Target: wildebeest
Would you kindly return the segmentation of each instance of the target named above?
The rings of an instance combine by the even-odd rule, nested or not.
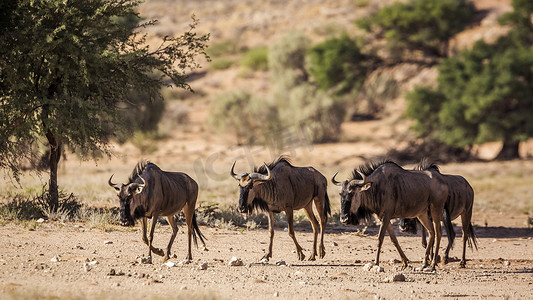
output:
[[[143,240],[149,247],[148,258],[150,263],[152,250],[156,255],[164,256],[165,261],[169,259],[171,248],[178,230],[178,226],[174,217],[183,209],[188,229],[188,252],[186,259],[191,261],[191,235],[194,239],[194,243],[197,244],[197,234],[205,247],[204,237],[200,231],[196,221],[195,206],[198,194],[198,184],[186,174],[181,172],[169,172],[163,171],[155,164],[145,161],[140,161],[136,166],[129,177],[128,183],[119,185],[111,182],[113,175],[109,178],[108,184],[116,190],[120,201],[120,219],[122,224],[126,226],[133,226],[136,220],[141,219]],[[165,254],[162,249],[153,247],[152,241],[157,220],[161,216],[166,217],[172,229],[172,234]],[[152,218],[149,238],[147,238],[147,218]]]
[[[351,178],[343,182],[337,182],[335,178],[337,174],[333,176],[332,181],[335,185],[342,186],[341,195],[341,212],[340,221],[345,224],[349,223],[358,224],[360,219],[368,219],[375,214],[382,222],[379,232],[378,247],[375,264],[379,265],[379,255],[386,230],[399,253],[404,267],[409,263],[398,242],[390,222],[392,218],[417,217],[430,233],[430,239],[426,250],[422,268],[426,268],[428,264],[428,258],[435,242],[436,247],[430,268],[434,270],[441,237],[441,226],[440,222],[447,195],[447,185],[438,177],[433,177],[429,171],[412,171],[406,170],[393,162],[387,161],[379,163],[373,163],[359,167],[353,171]],[[429,211],[432,221],[428,215]]]
[[[448,238],[448,244],[445,252],[444,261],[445,265],[449,260],[449,252],[453,245],[455,237],[455,233],[451,221],[461,216],[462,226],[462,231],[463,249],[460,265],[463,269],[466,265],[466,247],[467,241],[471,248],[477,248],[476,236],[471,221],[474,198],[474,192],[472,187],[464,177],[457,175],[442,174],[436,164],[429,163],[427,160],[423,160],[416,169],[430,171],[435,176],[441,176],[448,186],[448,195],[443,216],[443,220]],[[410,219],[401,219],[399,227],[400,231],[416,233],[416,229],[417,223]],[[422,229],[422,244],[426,243],[425,231]]]
[[[265,211],[268,215],[270,239],[268,252],[263,256],[262,260],[267,260],[272,257],[272,249],[274,233],[274,213],[285,211],[287,219],[289,235],[295,243],[298,259],[303,260],[305,256],[295,237],[293,225],[293,211],[303,208],[312,225],[314,237],[313,242],[313,250],[309,260],[314,260],[317,253],[317,239],[319,228],[321,235],[318,254],[321,259],[326,255],[323,240],[327,217],[330,213],[330,205],[327,193],[327,180],[322,174],[312,167],[294,167],[287,158],[282,156],[270,164],[255,168],[252,173],[242,173],[238,175],[234,172],[235,162],[233,163],[230,174],[239,182],[240,194],[238,210],[242,213],[250,213],[254,210]],[[313,211],[313,202],[318,213],[320,222],[318,222]]]

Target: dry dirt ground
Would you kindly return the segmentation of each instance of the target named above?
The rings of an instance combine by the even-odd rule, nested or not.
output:
[[[265,264],[257,263],[267,247],[267,231],[263,229],[232,231],[201,226],[201,230],[207,238],[207,251],[193,248],[193,263],[179,265],[186,252],[185,227],[181,226],[172,251],[178,256],[170,260],[178,265],[171,267],[164,265],[161,257],[154,257],[153,264],[141,264],[137,262],[139,256],[146,255],[147,247],[142,243],[140,231],[118,227],[112,232],[87,229],[84,224],[42,223],[36,231],[28,231],[14,225],[0,226],[0,294],[3,299],[51,298],[55,297],[71,299],[119,298],[124,299],[165,298],[194,299],[269,299],[278,297],[282,299],[327,299],[336,298],[387,299],[418,298],[422,299],[441,298],[461,299],[465,298],[520,299],[530,298],[533,287],[533,231],[527,228],[477,227],[478,251],[467,250],[467,268],[460,269],[458,259],[446,265],[440,265],[435,273],[422,273],[413,269],[421,264],[422,248],[418,237],[401,235],[398,240],[412,263],[406,270],[400,270],[400,263],[391,261],[400,257],[387,236],[384,244],[380,262],[385,271],[378,273],[364,270],[363,266],[372,261],[375,256],[377,227],[368,227],[363,233],[363,228],[354,226],[347,229],[331,225],[325,237],[326,257],[315,261],[297,261],[292,241],[282,227],[276,230],[272,260]],[[166,246],[170,233],[169,226],[160,225],[155,233],[155,246]],[[313,233],[301,228],[296,234],[308,257]],[[228,262],[234,256],[243,260],[243,266],[229,266]],[[401,273],[406,277],[404,282],[391,282],[391,277]],[[461,247],[458,243],[451,252],[451,257],[460,256]],[[208,264],[204,271],[198,266]],[[277,265],[282,260],[287,265]]]

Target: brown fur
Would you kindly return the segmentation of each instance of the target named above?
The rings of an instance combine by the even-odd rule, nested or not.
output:
[[[153,163],[145,162],[139,162],[132,173],[127,184],[116,185],[111,183],[111,177],[108,183],[117,190],[121,205],[120,210],[122,223],[126,225],[134,225],[135,220],[141,219],[143,235],[143,240],[149,247],[148,256],[151,261],[151,252],[164,257],[165,261],[169,259],[172,245],[178,230],[174,217],[183,209],[188,229],[188,253],[186,259],[191,261],[191,240],[193,236],[196,244],[197,233],[205,248],[204,238],[200,231],[196,222],[195,209],[198,193],[198,184],[185,173],[177,172],[167,172],[163,171]],[[172,228],[172,234],[165,254],[162,249],[153,247],[152,243],[156,223],[159,216],[166,217]],[[147,235],[147,218],[152,218],[149,239]]]
[[[375,264],[379,265],[379,256],[386,230],[401,256],[404,267],[408,265],[408,260],[400,247],[389,220],[396,218],[417,217],[430,233],[430,240],[426,249],[423,267],[427,267],[430,254],[434,244],[437,250],[434,251],[430,267],[434,269],[441,237],[441,218],[447,196],[447,186],[440,177],[436,177],[427,171],[407,171],[391,161],[367,166],[362,166],[351,178],[342,183],[341,200],[341,222],[347,223],[353,218],[375,214],[382,222],[379,233],[377,254]],[[363,174],[367,179],[363,178],[359,173]],[[432,220],[428,216],[428,211],[431,216]]]
[[[330,212],[329,201],[327,194],[327,180],[322,174],[312,167],[294,167],[285,157],[281,157],[269,165],[258,168],[252,174],[244,173],[238,175],[234,174],[233,169],[231,173],[234,178],[239,181],[240,191],[239,212],[249,212],[255,209],[263,210],[268,214],[270,239],[269,250],[262,258],[266,260],[272,257],[272,250],[274,231],[274,212],[285,211],[287,218],[289,235],[295,243],[298,259],[303,260],[305,256],[295,237],[293,222],[293,211],[303,208],[311,222],[314,236],[313,243],[313,251],[309,259],[314,261],[317,254],[317,239],[320,227],[321,236],[318,251],[319,258],[324,258],[325,252],[323,240],[327,217]],[[253,179],[262,174],[268,174],[269,171],[271,175],[270,180]],[[313,211],[313,203],[318,213],[319,220],[318,222]]]

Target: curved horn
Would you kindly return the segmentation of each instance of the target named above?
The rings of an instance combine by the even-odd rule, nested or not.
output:
[[[112,183],[112,179],[114,175],[114,174],[112,175],[111,176],[108,181],[108,184],[112,187],[116,189],[120,188],[119,187],[118,184],[116,184]]]
[[[342,182],[339,182],[335,180],[335,178],[338,173],[337,171],[332,178],[331,181],[334,185],[338,186],[342,186]]]
[[[231,169],[230,174],[232,177],[239,181],[241,178],[241,176],[240,176],[236,174],[235,175],[234,169],[236,162],[235,160],[234,162]]]
[[[139,178],[142,180],[143,184],[139,184],[140,187],[144,187],[146,184],[145,180],[139,175]]]
[[[367,183],[367,179],[365,175],[361,172],[358,169],[357,172],[362,178],[362,180],[358,180],[356,179],[352,180],[353,183],[359,185],[363,185]]]
[[[249,175],[251,179],[255,180],[266,181],[267,181],[272,179],[272,175],[266,163],[264,163],[264,165],[267,171],[267,173],[266,175],[254,172]]]

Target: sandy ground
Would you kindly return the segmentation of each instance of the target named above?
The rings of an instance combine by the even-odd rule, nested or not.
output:
[[[263,264],[258,263],[268,245],[268,232],[264,229],[233,231],[200,226],[207,239],[208,251],[193,248],[193,263],[179,265],[186,252],[185,227],[181,226],[173,248],[177,257],[170,260],[178,265],[172,268],[164,265],[161,257],[154,257],[153,264],[141,264],[137,262],[139,256],[146,255],[147,247],[142,243],[140,229],[117,227],[111,232],[85,228],[84,224],[42,223],[34,232],[15,225],[0,226],[0,292],[3,298],[25,299],[39,296],[67,298],[172,298],[269,299],[277,297],[284,299],[325,299],[338,298],[389,299],[412,298],[476,298],[509,299],[530,298],[533,285],[533,230],[527,228],[477,227],[478,251],[467,250],[467,267],[460,270],[458,259],[439,267],[435,273],[422,273],[413,269],[421,264],[422,249],[419,237],[401,234],[398,241],[412,262],[407,269],[401,271],[397,252],[387,236],[382,251],[381,262],[384,272],[364,271],[364,265],[374,260],[377,241],[377,226],[367,228],[363,235],[361,227],[330,226],[325,237],[326,257],[315,261],[297,261],[292,241],[282,227],[276,230],[274,242],[273,257],[269,263]],[[295,233],[307,256],[312,242],[312,233],[304,228]],[[170,226],[159,226],[155,235],[155,246],[165,246],[170,235]],[[243,266],[228,266],[229,261],[234,256],[243,260]],[[451,257],[460,257],[461,246],[458,242],[451,253]],[[391,282],[391,277],[401,273],[406,277],[404,282]],[[207,262],[207,267],[204,271],[198,266]],[[95,262],[89,271],[84,265]],[[283,260],[286,265],[275,264]],[[455,229],[460,236],[460,227]]]

